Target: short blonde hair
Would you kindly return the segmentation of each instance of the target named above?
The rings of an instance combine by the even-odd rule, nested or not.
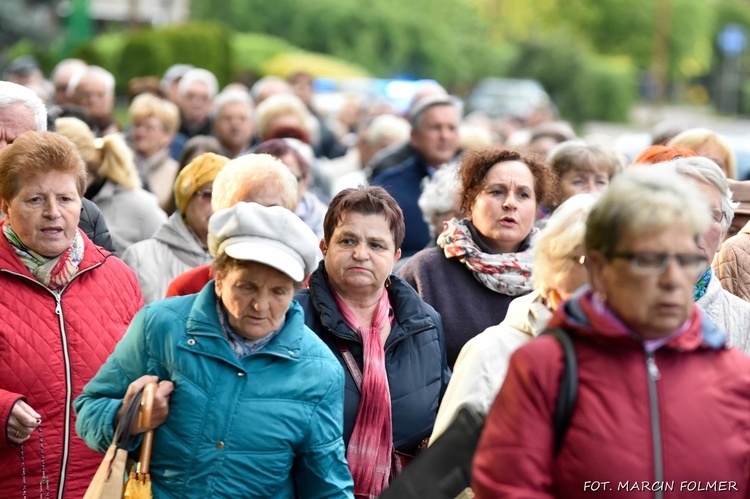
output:
[[[174,133],[179,129],[180,121],[179,109],[175,104],[152,94],[145,93],[139,95],[134,98],[128,110],[128,115],[132,121],[146,119],[152,116],[156,117],[164,126],[167,132]]]
[[[649,168],[628,169],[616,176],[601,196],[589,215],[586,229],[585,246],[586,254],[596,250],[608,258],[612,257],[624,236],[637,237],[662,231],[678,222],[684,223],[697,239],[711,224],[710,210],[707,202],[698,187],[690,180],[676,173]]]
[[[693,128],[684,131],[672,138],[667,144],[669,146],[685,146],[695,150],[695,148],[711,142],[719,146],[724,152],[727,158],[726,168],[727,168],[726,176],[731,179],[736,179],[737,171],[737,163],[736,156],[732,148],[723,136],[707,128]]]
[[[275,188],[281,195],[284,202],[284,207],[292,211],[296,209],[298,198],[298,184],[296,179],[283,162],[267,154],[248,154],[229,161],[216,176],[213,186],[211,204],[214,212],[226,209],[241,200],[236,198],[239,193],[263,187]]]
[[[299,120],[300,126],[310,134],[310,130],[308,124],[311,116],[305,105],[299,98],[292,94],[277,94],[266,99],[257,105],[256,110],[256,120],[259,134],[262,141],[267,140],[273,128],[273,123],[278,117],[290,114],[296,116]]]
[[[16,138],[12,144],[3,149],[0,153],[0,197],[9,203],[18,193],[26,179],[53,171],[68,174],[75,178],[78,194],[82,197],[86,187],[86,178],[87,174],[84,162],[74,144],[64,136],[51,132],[41,132],[29,131]]]
[[[580,264],[573,260],[577,248],[583,248],[587,218],[597,199],[595,195],[588,193],[573,195],[560,205],[550,216],[535,245],[533,269],[532,275],[535,289],[546,297],[550,291],[559,289],[559,277],[570,271],[571,267]]]

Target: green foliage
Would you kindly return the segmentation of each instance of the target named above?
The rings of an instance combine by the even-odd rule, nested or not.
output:
[[[274,36],[257,33],[237,33],[232,36],[231,41],[234,71],[257,75],[261,73],[261,67],[263,63],[280,54],[296,52],[298,48],[282,39]]]
[[[509,76],[537,79],[543,85],[557,105],[562,117],[577,124],[587,120],[626,121],[630,106],[637,100],[635,69],[624,58],[608,58],[597,56],[565,35],[559,33],[554,37],[544,40],[539,39],[526,43],[520,44],[518,57],[509,72]]]
[[[408,3],[397,0],[381,0],[364,5],[358,0],[317,0],[313,2],[296,0],[226,0],[217,10],[215,1],[197,0],[191,3],[194,18],[214,19],[224,22],[238,30],[263,32],[286,39],[305,50],[329,54],[362,66],[380,77],[434,78],[447,85],[460,82],[472,81],[481,76],[489,64],[487,46],[487,26],[478,16],[475,9],[464,1],[448,0],[414,0]]]

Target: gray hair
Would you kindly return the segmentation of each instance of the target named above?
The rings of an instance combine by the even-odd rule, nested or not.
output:
[[[83,78],[88,76],[92,76],[99,79],[105,83],[105,88],[108,95],[114,95],[115,87],[115,78],[109,71],[99,66],[89,66],[73,73],[69,81],[67,93],[72,96]]]
[[[408,119],[413,130],[418,130],[420,127],[424,118],[425,112],[429,109],[436,106],[450,106],[456,109],[459,119],[461,116],[463,107],[461,101],[456,97],[448,95],[438,95],[425,97],[417,101],[410,109],[408,113]]]
[[[286,203],[284,207],[294,211],[298,200],[298,184],[296,179],[284,163],[268,154],[247,154],[234,159],[228,162],[217,175],[213,184],[211,204],[214,212],[231,207],[237,202],[247,200],[237,198],[251,191],[263,187],[276,188]]]
[[[386,142],[391,143],[408,140],[411,128],[408,122],[404,119],[400,117],[392,115],[381,115],[374,118],[366,128],[364,139],[366,143],[372,146],[378,146]]]
[[[587,253],[598,251],[608,258],[613,256],[620,242],[626,233],[631,237],[637,237],[651,233],[663,231],[678,222],[684,223],[696,238],[705,232],[711,223],[710,211],[707,202],[696,185],[685,177],[669,171],[658,171],[652,168],[637,168],[628,170],[614,177],[608,188],[601,194],[588,219],[585,240],[585,249]]]
[[[23,105],[30,109],[34,116],[35,126],[35,131],[40,132],[47,130],[47,113],[45,105],[36,93],[30,89],[21,85],[15,83],[4,81],[0,81],[0,109],[19,104]]]
[[[432,220],[433,215],[440,213],[446,213],[456,208],[459,204],[459,196],[461,188],[461,183],[458,173],[459,168],[457,163],[449,163],[438,169],[432,177],[426,177],[422,186],[422,192],[418,200],[418,205],[422,213],[423,219],[428,226],[431,238],[436,237],[438,233],[442,232],[442,228],[433,227]]]
[[[160,88],[162,92],[166,92],[167,89],[172,82],[183,77],[185,73],[194,68],[194,66],[188,64],[184,64],[178,63],[171,66],[166,70],[160,82]]]
[[[653,166],[660,168],[660,172],[668,169],[684,176],[689,177],[697,181],[707,183],[716,189],[721,195],[721,210],[726,214],[723,224],[722,229],[727,230],[730,226],[733,220],[734,214],[734,209],[740,204],[732,201],[732,193],[729,187],[726,175],[716,162],[705,157],[695,156],[696,157],[678,158],[670,161],[659,163]]]
[[[570,271],[572,266],[579,265],[571,258],[578,247],[583,248],[587,218],[598,197],[589,193],[582,193],[570,197],[557,208],[549,218],[535,245],[533,268],[533,278],[534,288],[546,297],[550,291],[559,289],[559,278]]]
[[[182,96],[186,94],[191,84],[197,81],[205,83],[208,87],[210,99],[216,96],[218,89],[218,82],[214,74],[205,69],[199,68],[193,68],[184,73],[178,85],[177,89],[178,95]]]
[[[219,115],[223,107],[230,103],[238,102],[244,104],[248,110],[248,117],[252,118],[253,104],[253,100],[248,92],[240,90],[224,90],[216,96],[213,102],[213,105],[211,113],[211,117],[214,118]]]
[[[272,75],[268,75],[257,80],[252,86],[250,90],[251,95],[253,99],[256,103],[260,102],[260,98],[262,94],[265,87],[270,84],[275,84],[288,87],[288,93],[292,93],[292,89],[290,84],[285,80],[277,76]]]
[[[560,143],[549,152],[546,162],[550,167],[555,175],[559,179],[571,170],[598,171],[606,172],[610,179],[623,168],[619,158],[615,152],[599,144],[591,144],[581,140],[570,140]]]

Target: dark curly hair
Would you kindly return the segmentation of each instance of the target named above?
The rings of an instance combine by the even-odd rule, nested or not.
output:
[[[557,190],[557,182],[551,171],[537,155],[497,146],[489,146],[468,151],[462,161],[460,172],[462,188],[460,196],[461,207],[465,213],[469,214],[477,196],[484,186],[485,179],[490,169],[495,165],[502,162],[517,161],[527,165],[534,178],[534,189],[537,204],[548,204],[555,199]]]

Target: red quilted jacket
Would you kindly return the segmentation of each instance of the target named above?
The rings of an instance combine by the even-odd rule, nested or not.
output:
[[[3,497],[22,497],[21,447],[10,445],[6,437],[7,421],[14,403],[22,398],[42,416],[43,448],[46,473],[50,480],[51,497],[81,499],[103,456],[89,449],[75,433],[75,415],[71,404],[87,382],[94,376],[125,332],[132,318],[144,304],[135,274],[120,260],[95,245],[84,235],[84,257],[78,273],[57,299],[53,293],[38,282],[16,256],[6,239],[0,235],[0,486]],[[38,494],[42,466],[39,435],[35,432],[24,444],[26,477],[29,497]]]

